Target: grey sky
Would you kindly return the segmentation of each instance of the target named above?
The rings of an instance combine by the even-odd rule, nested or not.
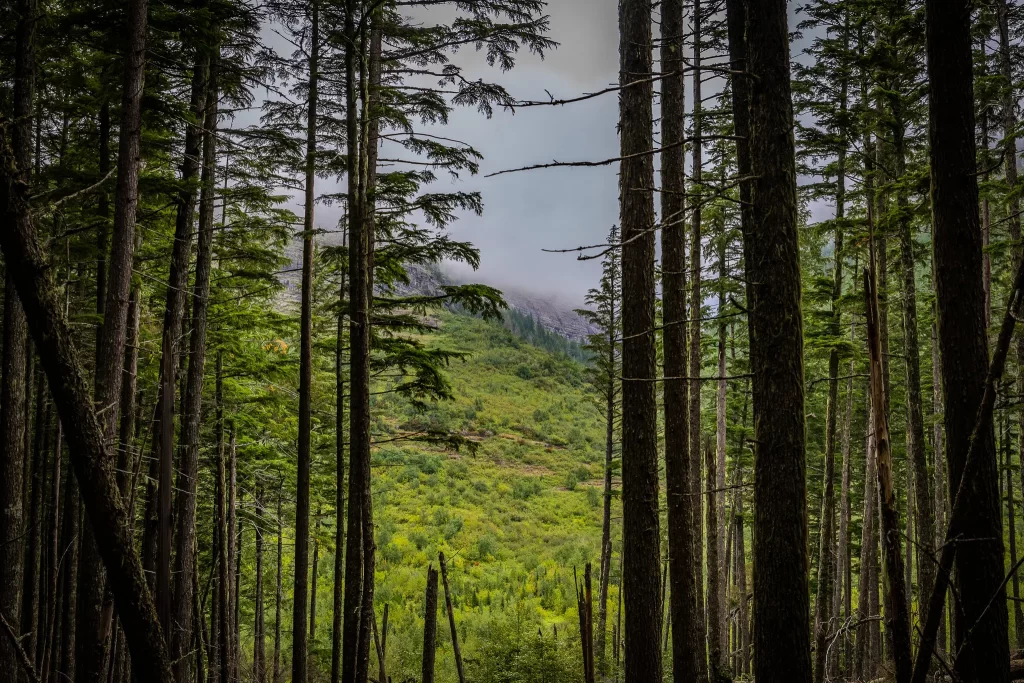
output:
[[[481,251],[482,267],[476,275],[459,268],[459,274],[499,286],[508,286],[556,297],[574,305],[581,303],[585,291],[596,283],[601,267],[595,262],[578,262],[574,255],[544,253],[542,249],[565,248],[600,242],[617,219],[617,167],[542,170],[485,178],[486,173],[552,160],[593,159],[615,156],[618,144],[616,133],[617,99],[614,94],[566,107],[531,107],[512,112],[498,111],[489,120],[471,108],[454,112],[447,133],[476,147],[485,156],[479,176],[463,178],[455,184],[458,189],[481,191],[485,206],[483,217],[466,216],[450,228],[453,236],[473,242]],[[546,90],[560,98],[605,88],[617,79],[617,5],[615,0],[552,0],[547,8],[551,18],[551,37],[561,44],[542,60],[523,53],[516,68],[506,74],[485,65],[482,55],[471,50],[461,50],[453,60],[465,68],[465,76],[499,82],[518,100],[547,100]]]
[[[427,131],[467,141],[484,155],[479,176],[464,176],[451,184],[445,175],[432,189],[482,192],[485,208],[482,216],[466,215],[449,228],[453,237],[474,243],[481,250],[481,269],[475,274],[466,267],[452,267],[459,278],[528,291],[575,306],[581,304],[586,290],[595,286],[600,275],[599,261],[578,261],[574,253],[548,254],[544,249],[569,249],[582,245],[602,243],[618,216],[617,167],[544,169],[486,178],[487,173],[549,161],[594,160],[617,156],[617,94],[611,93],[591,100],[562,107],[541,106],[517,109],[515,113],[497,110],[489,120],[472,108],[455,110],[446,129]],[[506,73],[486,65],[483,54],[466,47],[453,56],[453,61],[463,67],[465,77],[499,83],[519,100],[547,100],[547,92],[560,99],[606,88],[617,80],[617,0],[549,0],[550,37],[561,45],[541,59],[523,52],[515,69]],[[317,226],[332,227],[340,217],[337,206],[317,208]],[[444,20],[437,8],[417,14],[430,23]],[[331,182],[319,181],[317,190],[332,192]]]

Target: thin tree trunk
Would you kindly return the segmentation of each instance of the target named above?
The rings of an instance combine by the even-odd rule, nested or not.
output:
[[[218,611],[218,670],[221,683],[232,683],[231,652],[231,639],[232,631],[229,607],[231,603],[230,556],[228,548],[232,534],[229,524],[228,479],[224,437],[223,398],[223,353],[218,351],[216,360],[215,389],[216,408],[217,490],[216,508],[218,533],[217,538],[218,599],[215,606]],[[305,631],[302,627],[296,631]]]
[[[347,276],[347,269],[343,266],[339,288],[339,309],[337,325],[335,357],[336,401],[335,439],[336,449],[335,500],[335,545],[333,581],[332,648],[331,683],[340,683],[342,659],[342,638],[344,607],[344,559],[345,537],[345,455],[346,435],[344,429],[346,415],[345,410],[345,385],[343,352],[344,346],[345,314],[341,307],[348,297]],[[345,238],[347,247],[347,232]]]
[[[349,457],[350,467],[345,557],[344,616],[342,639],[342,683],[358,683],[366,672],[359,672],[359,652],[362,629],[362,608],[365,590],[373,590],[365,584],[373,579],[364,575],[367,522],[364,518],[370,478],[369,407],[369,313],[371,305],[369,245],[373,237],[366,234],[367,224],[364,219],[365,197],[362,183],[362,159],[365,153],[361,146],[360,93],[357,89],[357,66],[364,63],[356,23],[358,0],[346,0],[345,26],[346,110],[348,195],[350,292],[350,329],[349,333],[350,365]]]
[[[692,471],[688,459],[689,437],[689,383],[684,380],[666,380],[663,384],[665,420],[665,456],[669,558],[670,598],[669,608],[672,614],[672,646],[673,680],[677,683],[696,681],[698,673],[696,641],[701,638],[696,617],[697,588],[693,571],[695,559],[692,518],[696,500],[690,495]],[[666,77],[661,81],[662,129],[661,181],[665,192],[661,193],[662,238],[664,374],[667,378],[687,376],[686,243],[685,209],[684,150],[679,144],[684,138],[685,90],[683,76]],[[670,73],[683,69],[683,0],[667,0],[662,4],[661,55],[662,68]],[[649,329],[652,323],[632,320],[631,300],[637,293],[623,290],[623,320],[635,327]],[[638,383],[625,382],[623,390],[632,397]],[[624,552],[632,552],[632,540],[624,538]],[[628,451],[624,432],[623,452]],[[629,287],[635,287],[631,278]],[[606,504],[610,512],[610,499]]]
[[[722,625],[721,616],[718,611],[721,605],[720,596],[720,575],[718,569],[720,565],[718,554],[720,546],[717,534],[717,496],[714,492],[718,478],[717,469],[716,454],[709,439],[705,445],[705,462],[707,495],[706,524],[708,532],[707,545],[707,619],[708,633],[707,640],[709,656],[709,681],[716,682],[724,678],[727,665],[722,647],[721,635]]]
[[[437,571],[430,565],[427,575],[425,602],[424,633],[421,683],[433,683],[435,678],[435,664],[437,620]]]
[[[309,642],[315,650],[316,644],[316,634],[317,616],[316,609],[317,587],[317,580],[319,569],[319,544],[320,512],[319,509],[317,515],[316,530],[313,541],[313,555],[310,580]]]
[[[264,572],[263,566],[264,558],[264,535],[263,494],[262,485],[257,484],[254,501],[256,523],[255,527],[255,581],[254,604],[253,675],[255,683],[266,683],[265,641]]]
[[[975,540],[969,553],[957,553],[955,576],[962,609],[957,612],[956,636],[958,649],[969,636],[973,647],[961,649],[953,668],[963,680],[981,680],[999,683],[1009,680],[1008,618],[1003,579],[1003,538],[991,414],[977,427],[974,418],[985,393],[988,358],[983,309],[981,235],[977,212],[978,198],[970,21],[971,4],[965,0],[926,0],[926,36],[928,62],[934,257],[942,370],[950,481],[961,482],[976,429],[977,468],[965,486],[962,523],[955,531]]]
[[[228,508],[227,547],[228,569],[233,580],[230,592],[225,593],[231,597],[227,602],[229,619],[228,623],[230,675],[232,680],[239,680],[239,600],[241,545],[241,530],[238,523],[237,458],[236,425],[232,422],[230,431],[228,451]]]
[[[320,30],[319,25],[319,1],[313,0],[309,8],[310,33],[308,49],[308,65],[309,71],[306,131],[305,170],[305,200],[303,226],[303,243],[300,347],[298,442],[293,603],[292,667],[292,683],[307,683],[308,647],[306,634],[307,612],[309,523],[311,451],[312,332],[313,265],[314,251],[313,239],[315,198],[315,184],[319,73]]]
[[[448,617],[456,666],[459,679],[459,683],[465,683],[465,677],[462,657],[458,639],[453,607],[447,573],[447,568],[443,552],[439,554],[439,563],[445,598],[446,609]]]
[[[31,452],[32,460],[30,471],[25,473],[26,479],[30,479],[28,502],[28,514],[24,524],[27,532],[21,602],[21,631],[25,636],[23,643],[26,653],[38,670],[39,664],[38,649],[40,645],[40,583],[38,579],[42,574],[42,533],[44,513],[43,506],[46,460],[44,437],[47,432],[45,404],[45,377],[40,368],[40,372],[26,373],[28,381],[34,381],[35,423]]]
[[[703,146],[701,140],[702,118],[701,59],[701,0],[693,0],[693,13],[691,24],[694,45],[692,55],[693,114],[692,174],[691,193],[694,197],[691,209],[691,225],[689,248],[689,315],[688,376],[699,379],[702,370],[701,325],[703,298],[701,289],[702,267],[702,202],[701,195]],[[695,615],[697,637],[693,644],[696,650],[698,681],[708,680],[708,623],[710,607],[705,608],[703,559],[704,549],[702,505],[706,497],[702,491],[701,463],[702,457],[701,410],[701,380],[693,379],[688,382],[689,443],[688,462],[691,469],[690,478],[692,541],[694,548]]]
[[[829,355],[828,376],[828,393],[826,403],[826,439],[825,448],[823,494],[819,527],[818,574],[814,621],[815,635],[815,683],[825,681],[828,663],[829,638],[835,616],[833,595],[837,568],[835,537],[835,460],[837,420],[839,405],[839,353],[837,348],[832,348]],[[843,224],[845,217],[845,172],[846,156],[845,148],[839,153],[836,199],[836,226],[834,238],[834,253],[831,332],[837,339],[841,333],[841,317],[839,306],[843,285],[843,247],[844,243]],[[844,78],[842,89],[842,109],[846,110],[846,83]]]
[[[944,539],[944,529],[948,526],[947,512],[947,504],[948,488],[944,474],[946,458],[943,445],[943,432],[941,374],[941,365],[937,332],[937,311],[931,327],[933,382],[933,450],[935,510],[936,528],[935,547],[940,547]],[[940,654],[946,651],[946,621],[944,612],[939,620],[936,647]],[[927,616],[922,605],[922,620]]]
[[[202,183],[200,200],[196,270],[192,299],[193,303],[181,440],[183,446],[177,485],[178,540],[174,566],[176,578],[174,605],[175,609],[173,638],[178,683],[188,683],[191,673],[186,650],[193,641],[191,612],[193,601],[189,593],[193,582],[192,575],[197,571],[195,552],[197,491],[203,392],[207,343],[207,326],[213,246],[216,167],[216,132],[218,120],[218,89],[217,72],[219,59],[210,59],[207,78],[203,77],[205,88],[203,151]]]
[[[373,307],[375,249],[377,168],[380,139],[380,118],[379,114],[382,67],[383,38],[376,10],[370,22],[363,24],[361,53],[367,55],[365,74],[361,81],[362,95],[360,148],[364,151],[360,158],[361,170],[361,218],[364,224],[363,235],[366,258],[364,276],[366,313],[365,322],[367,335],[372,321],[370,313]],[[362,590],[360,614],[374,615],[376,552],[374,531],[369,444],[370,440],[370,425],[369,384],[368,377],[364,385],[364,401],[360,410],[360,433],[365,440],[359,449],[364,462],[363,493],[361,497],[362,513]],[[359,625],[356,683],[366,683],[369,676],[369,661],[372,621],[364,618]],[[367,355],[370,348],[369,335],[366,340]]]
[[[607,385],[605,405],[605,450],[601,558],[597,636],[597,672],[604,677],[607,673],[606,650],[607,610],[612,555],[611,522],[613,489],[612,488],[612,473],[615,437],[616,398],[619,384],[617,362],[618,332],[619,328],[616,293],[620,290],[617,266],[610,270],[609,288],[612,293],[608,302],[609,315],[608,336],[608,356],[606,360],[609,375],[604,379]]]
[[[716,403],[716,468],[717,476],[715,481],[717,514],[717,544],[718,562],[713,571],[717,571],[719,586],[716,594],[719,623],[719,639],[718,646],[724,667],[728,661],[729,643],[729,634],[728,603],[726,595],[728,589],[729,569],[727,534],[732,531],[732,524],[726,525],[726,475],[727,399],[726,330],[726,323],[723,318],[718,325],[718,377]],[[726,239],[720,239],[718,258],[719,268],[718,298],[716,314],[720,316],[725,308],[725,283],[728,273],[726,258]],[[720,223],[724,234],[724,218]],[[709,573],[713,569],[709,560]]]
[[[281,662],[282,640],[281,623],[283,596],[283,583],[282,579],[283,569],[283,543],[282,498],[279,490],[277,505],[277,536],[275,614],[274,650],[273,657],[273,683],[280,683],[282,673]]]
[[[837,580],[834,591],[832,614],[835,620],[842,614],[842,647],[834,646],[828,660],[829,678],[837,678],[840,668],[840,651],[842,654],[843,670],[848,674],[852,672],[852,653],[850,645],[851,641],[847,625],[852,614],[852,598],[850,548],[850,529],[851,513],[850,494],[852,470],[851,455],[851,433],[853,414],[853,405],[855,361],[851,359],[848,372],[850,376],[847,382],[846,401],[842,432],[842,484],[840,500],[840,518],[837,548]],[[851,344],[856,340],[856,321],[851,323]]]
[[[909,683],[912,672],[912,655],[910,639],[910,618],[907,589],[905,581],[902,551],[900,547],[900,529],[892,478],[892,461],[887,420],[885,415],[881,365],[881,346],[879,336],[877,294],[870,274],[865,271],[865,295],[868,309],[867,326],[870,357],[871,393],[874,436],[877,463],[876,468],[881,514],[885,574],[887,579],[886,618],[886,629],[891,645],[897,683]]]
[[[1004,465],[1006,476],[1006,497],[1008,529],[1010,571],[1014,612],[1014,637],[1017,650],[1024,650],[1024,612],[1021,607],[1019,573],[1017,567],[1017,554],[1015,508],[1015,496],[1013,478],[1013,469],[1010,464],[1009,429],[1009,424],[1007,424],[1007,432],[1004,441],[1004,448],[1005,452]]]

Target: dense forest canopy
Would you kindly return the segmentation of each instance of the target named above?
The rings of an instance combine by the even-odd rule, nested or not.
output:
[[[602,91],[538,95],[506,87],[508,71],[594,36],[556,30],[547,12],[571,0],[5,0],[0,10],[0,186],[3,313],[0,373],[0,677],[21,683],[380,683],[703,682],[946,681],[992,683],[1024,680],[1024,613],[1017,529],[1024,521],[1024,333],[1015,329],[1024,299],[1020,158],[1024,6],[1015,0],[621,0],[577,7],[618,22],[618,71]],[[487,192],[515,174],[562,177],[597,167],[617,170],[619,212],[550,262],[599,264],[599,276],[574,310],[558,294],[515,297],[463,276],[491,258],[452,230],[458,219],[486,222]],[[536,139],[517,140],[533,162],[491,171],[475,190],[487,147],[463,141],[466,112],[502,136],[495,114],[567,116],[598,97],[618,103],[617,154],[556,160]],[[538,228],[557,241],[559,220]]]

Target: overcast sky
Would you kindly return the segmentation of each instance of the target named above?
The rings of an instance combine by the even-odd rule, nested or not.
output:
[[[480,173],[449,184],[446,176],[433,189],[481,192],[485,206],[483,216],[466,215],[449,228],[454,238],[470,241],[481,250],[481,268],[475,275],[466,268],[453,268],[460,278],[542,294],[572,305],[580,305],[587,290],[595,286],[600,275],[599,261],[578,261],[575,254],[547,254],[544,249],[567,249],[604,242],[609,229],[618,221],[617,167],[543,169],[486,178],[487,173],[549,161],[596,160],[618,156],[617,120],[619,100],[614,92],[594,99],[565,106],[520,108],[513,112],[497,110],[489,120],[472,108],[455,110],[445,131],[426,130],[468,142],[484,155]],[[466,47],[452,58],[468,78],[500,83],[518,100],[547,100],[549,91],[555,98],[566,98],[600,90],[616,83],[618,61],[617,0],[549,0],[547,11],[551,18],[550,37],[560,44],[542,59],[523,52],[515,69],[505,73],[486,65],[483,54]],[[324,207],[317,210],[317,225],[325,229],[337,224],[339,208]],[[445,20],[434,7],[419,14],[432,23]]]

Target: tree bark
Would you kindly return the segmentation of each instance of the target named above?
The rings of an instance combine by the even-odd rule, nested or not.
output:
[[[665,415],[665,467],[669,557],[669,608],[671,613],[673,678],[676,683],[695,681],[698,675],[696,643],[701,637],[696,616],[697,588],[693,571],[695,560],[692,519],[695,502],[692,494],[692,471],[688,459],[689,437],[689,385],[687,381],[669,379],[663,382],[663,399]],[[661,194],[663,297],[664,376],[672,378],[687,376],[686,229],[684,217],[685,171],[684,150],[679,143],[684,139],[685,91],[683,76],[668,76],[661,81],[662,127],[661,183],[666,191]],[[670,73],[683,69],[683,0],[667,0],[662,4],[661,55],[662,68]],[[635,304],[629,301],[640,293],[623,289],[623,321],[634,327],[652,324],[634,320],[629,308]],[[622,388],[633,396],[638,382],[626,382]],[[628,287],[635,288],[636,274],[631,272]],[[624,432],[623,453],[629,450]],[[637,353],[635,345],[630,348],[631,355]],[[605,503],[610,513],[609,498]],[[623,247],[624,267],[626,251]]]
[[[808,581],[802,317],[800,303],[801,283],[797,229],[795,150],[790,84],[787,6],[785,0],[747,3],[747,71],[750,75],[750,134],[752,223],[744,236],[755,425],[757,456],[755,463],[754,583],[759,597],[754,604],[755,643],[755,678],[760,681],[810,682],[811,675]]]
[[[437,619],[437,571],[430,565],[427,575],[425,602],[424,634],[421,683],[433,683],[435,679],[435,666]]]
[[[27,347],[26,317],[8,263],[5,287],[2,368],[2,388],[0,392],[0,447],[4,455],[0,470],[0,611],[11,625],[20,625],[21,601],[24,566],[24,522],[23,507],[26,388],[25,372]],[[13,104],[15,123],[13,127],[9,162],[15,176],[5,181],[21,183],[27,188],[31,181],[32,139],[32,117],[35,88],[35,28],[37,8],[36,0],[18,0],[14,8],[18,17],[15,29],[15,58]],[[0,670],[15,672],[20,669],[19,646],[4,636],[0,641]],[[11,220],[10,210],[5,204],[6,219]]]
[[[167,651],[155,612],[155,604],[146,586],[140,562],[134,552],[128,519],[117,488],[112,454],[105,444],[104,433],[94,410],[69,329],[60,312],[60,303],[48,277],[50,270],[39,245],[26,198],[27,188],[8,173],[12,163],[9,149],[3,143],[0,191],[0,206],[4,206],[8,228],[0,234],[0,240],[8,270],[12,274],[62,422],[67,431],[71,457],[87,512],[93,521],[101,557],[110,575],[112,587],[131,653],[134,670],[140,680],[171,683],[172,678]]]
[[[970,22],[972,4],[964,0],[926,0],[926,35],[930,94],[929,105],[934,249],[939,340],[942,362],[948,464],[951,482],[960,482],[965,471],[973,433],[977,429],[975,473],[965,485],[963,524],[956,531],[973,540],[970,553],[957,553],[955,578],[962,610],[957,612],[956,639],[958,648],[970,638],[970,647],[964,648],[954,662],[954,671],[965,680],[983,680],[998,683],[1009,680],[1008,616],[1003,583],[1003,539],[991,414],[976,428],[974,418],[985,394],[988,357],[982,285],[981,233],[977,214],[978,196]]]
[[[308,677],[307,613],[309,560],[308,555],[309,536],[311,447],[312,331],[312,288],[314,251],[313,240],[315,200],[315,184],[320,44],[319,1],[313,0],[309,8],[310,33],[308,51],[308,66],[309,70],[306,130],[305,173],[305,201],[303,225],[303,242],[300,353],[297,475],[294,567],[292,661],[292,683],[306,683]]]
[[[340,683],[342,659],[342,638],[344,607],[344,577],[345,519],[345,456],[346,436],[344,428],[346,418],[345,407],[344,346],[345,315],[342,307],[348,295],[347,278],[347,267],[342,267],[339,289],[339,310],[337,324],[335,357],[336,401],[335,440],[336,447],[335,502],[335,545],[333,582],[332,647],[331,683]],[[347,248],[347,232],[345,236]]]
[[[282,579],[283,569],[283,527],[282,500],[279,490],[277,505],[277,526],[276,579],[274,647],[273,660],[273,683],[280,683],[282,671],[281,666],[281,652],[282,646],[281,635],[281,621],[283,597],[283,583]]]
[[[689,354],[688,377],[699,378],[702,370],[701,325],[703,298],[701,290],[702,268],[702,143],[700,139],[702,127],[701,51],[700,47],[701,25],[701,0],[693,0],[693,13],[691,24],[693,38],[692,67],[693,100],[692,127],[693,138],[691,168],[692,177],[691,190],[692,196],[689,265]],[[701,380],[692,378],[688,383],[689,441],[688,463],[691,469],[690,479],[692,542],[694,547],[695,617],[698,636],[695,642],[699,681],[707,680],[709,646],[707,638],[709,633],[708,614],[711,608],[705,606],[703,559],[704,547],[702,508],[705,497],[702,488]]]
[[[815,635],[815,683],[822,683],[826,677],[828,661],[829,638],[835,618],[833,595],[837,568],[835,537],[835,454],[839,389],[838,379],[839,355],[837,348],[832,348],[829,355],[828,376],[828,392],[826,404],[826,441],[825,445],[823,495],[819,525],[818,574],[814,621]],[[834,245],[834,251],[831,334],[838,338],[841,333],[841,317],[839,306],[843,285],[843,258],[845,207],[845,171],[846,153],[844,148],[840,152],[837,164],[838,169]],[[842,109],[846,109],[846,88],[845,78],[842,87]]]
[[[654,253],[653,160],[645,153],[653,147],[652,86],[645,84],[623,89],[620,95],[620,146],[624,160],[620,166],[620,219],[622,234],[623,321],[622,370],[622,477],[625,598],[625,680],[659,683],[662,678],[660,638],[661,630],[659,489],[655,391],[654,286]],[[651,6],[647,0],[623,0],[619,8],[620,48],[620,85],[636,81],[636,75],[652,72]]]
[[[460,683],[465,683],[465,677],[462,657],[458,639],[450,588],[448,582],[447,569],[444,554],[440,552],[439,557],[439,563],[442,581],[444,589],[446,608],[448,616],[453,648],[457,671]]]
[[[727,677],[726,672],[728,667],[724,657],[721,638],[722,622],[719,612],[720,605],[719,564],[718,552],[720,547],[717,535],[717,523],[718,515],[717,506],[716,483],[718,478],[716,456],[709,439],[705,445],[705,461],[707,498],[706,523],[708,532],[707,547],[707,638],[709,669],[709,680],[714,683]]]
[[[255,527],[255,577],[254,610],[253,669],[253,676],[255,683],[266,683],[265,642],[264,571],[264,522],[263,507],[264,501],[262,485],[257,484],[254,501],[256,522]]]
[[[195,531],[202,403],[207,343],[207,326],[213,246],[215,186],[216,178],[216,134],[218,119],[218,92],[217,77],[218,59],[214,57],[209,61],[208,76],[203,78],[205,103],[201,110],[205,116],[203,142],[202,173],[195,278],[192,294],[193,303],[181,440],[183,446],[177,485],[177,508],[178,540],[174,566],[176,575],[174,629],[172,639],[178,683],[187,683],[191,672],[187,655],[193,641],[191,630],[193,620],[191,612],[193,601],[189,594],[192,584],[192,574],[196,572]]]
[[[716,403],[716,471],[715,492],[717,512],[717,546],[718,560],[714,569],[709,562],[709,571],[717,571],[719,586],[716,594],[719,623],[719,639],[718,646],[724,667],[728,661],[729,645],[729,626],[727,597],[729,572],[726,514],[727,403],[726,328],[726,320],[720,319],[718,326],[718,377]],[[724,237],[724,216],[720,226],[723,232],[718,251],[719,271],[718,298],[716,314],[721,316],[726,304],[725,297],[725,283],[728,273],[726,258],[726,241]]]
[[[865,271],[865,295],[868,313],[867,318],[868,341],[870,355],[871,399],[877,467],[876,471],[881,513],[884,565],[887,581],[887,600],[886,629],[891,645],[897,683],[909,683],[912,671],[910,635],[910,619],[907,589],[905,581],[902,551],[900,547],[900,529],[892,478],[892,461],[887,420],[885,414],[882,380],[881,347],[879,336],[877,294],[870,274]]]

